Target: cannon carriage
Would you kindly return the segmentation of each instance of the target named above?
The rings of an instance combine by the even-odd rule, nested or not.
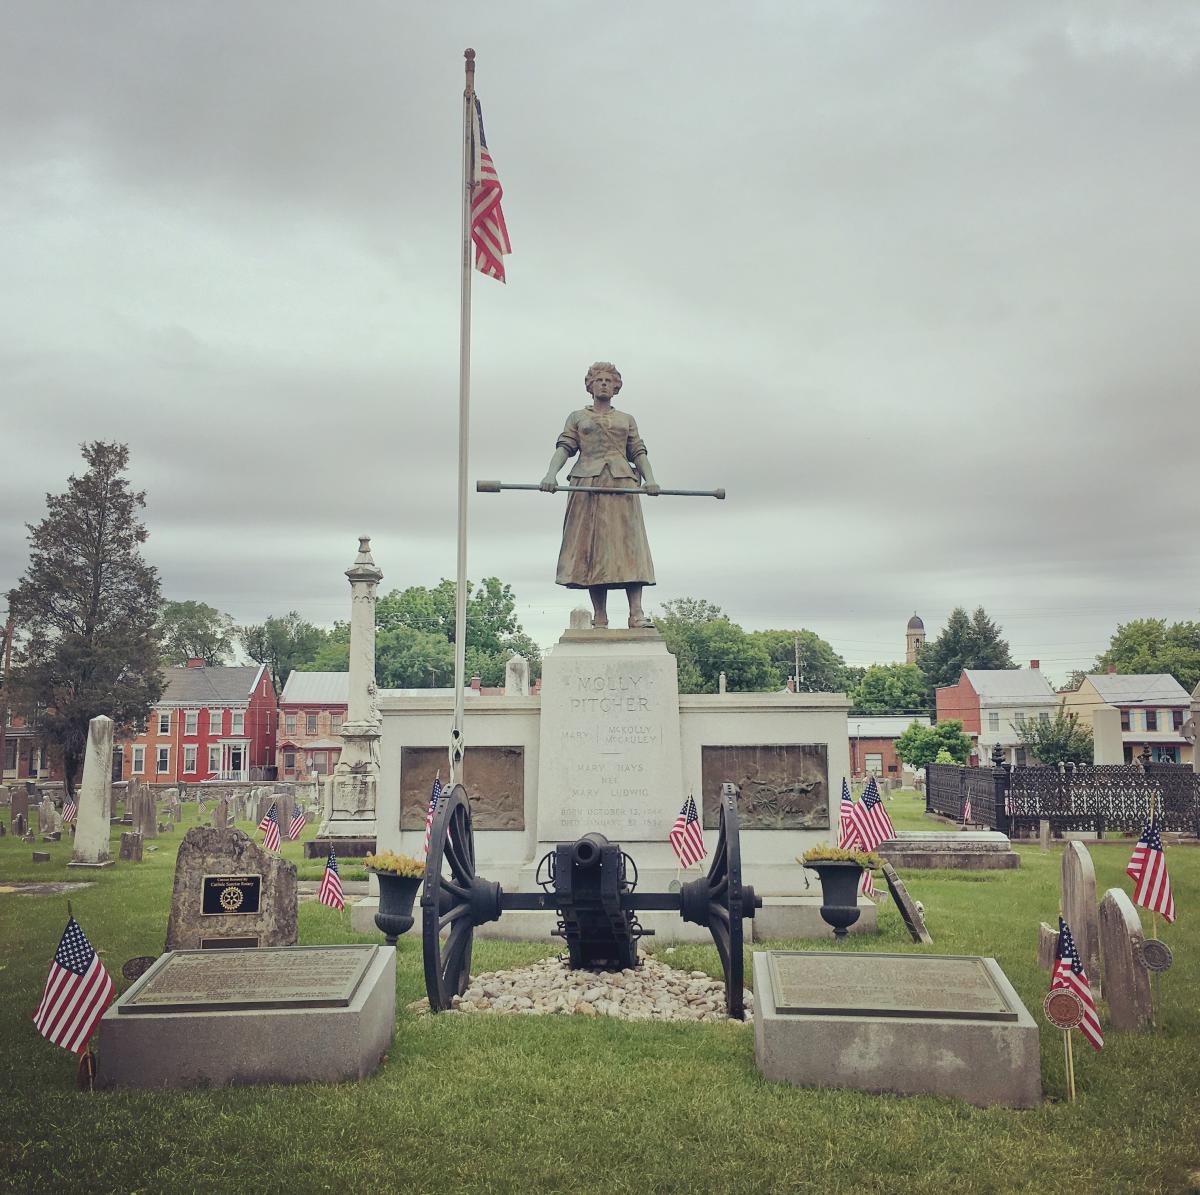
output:
[[[636,863],[619,845],[598,834],[589,834],[572,842],[560,843],[541,859],[536,873],[541,892],[504,892],[500,885],[476,874],[474,841],[469,800],[463,785],[455,785],[439,802],[433,820],[421,899],[424,970],[431,1011],[443,1011],[468,987],[475,927],[498,920],[506,910],[555,910],[558,916],[556,935],[564,939],[572,968],[612,970],[639,966],[637,941],[654,933],[641,926],[636,914],[643,911],[676,911],[686,921],[709,928],[724,971],[727,1015],[743,1020],[743,918],[752,918],[762,902],[742,879],[736,788],[729,784],[722,787],[718,838],[707,874],[682,885],[678,891],[659,893],[638,892]]]

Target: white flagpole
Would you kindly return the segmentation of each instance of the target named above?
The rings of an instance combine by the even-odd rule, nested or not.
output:
[[[473,123],[475,51],[469,48],[465,52],[465,86],[463,96],[463,164],[459,403],[457,550],[455,631],[454,709],[449,756],[449,788],[457,782],[465,747],[463,736],[465,673],[468,465],[469,430],[470,351],[472,277],[471,248],[471,214],[474,173]]]

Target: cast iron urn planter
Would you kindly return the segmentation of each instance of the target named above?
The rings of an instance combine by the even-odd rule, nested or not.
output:
[[[370,869],[379,881],[379,908],[374,917],[376,925],[384,935],[388,945],[395,946],[399,936],[407,932],[414,924],[413,906],[416,894],[422,882],[422,877],[403,876],[392,872]]]
[[[826,860],[809,862],[804,865],[817,872],[821,880],[823,901],[820,911],[823,920],[833,928],[835,938],[841,940],[847,936],[848,928],[859,920],[858,891],[863,868],[860,864],[851,860]]]

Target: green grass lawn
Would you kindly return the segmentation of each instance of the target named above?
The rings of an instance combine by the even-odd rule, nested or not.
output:
[[[1177,962],[1163,982],[1159,1030],[1138,1035],[1111,1033],[1101,1054],[1076,1037],[1079,1103],[1065,1104],[1061,1035],[1042,1029],[1043,1106],[1035,1111],[983,1110],[948,1100],[795,1089],[762,1082],[753,1064],[752,1031],[744,1025],[633,1024],[571,1017],[414,1017],[404,1007],[424,993],[418,939],[400,940],[396,1036],[381,1070],[363,1084],[91,1095],[75,1091],[75,1057],[41,1039],[30,1021],[66,917],[66,898],[3,892],[11,880],[79,880],[67,867],[70,843],[50,845],[51,863],[31,864],[31,847],[5,836],[0,853],[0,1190],[26,1192],[465,1192],[872,1191],[1180,1191],[1200,1187],[1200,848],[1176,847],[1168,855],[1180,920],[1164,932]],[[1021,846],[1022,869],[1011,872],[907,872],[906,883],[925,908],[934,946],[913,946],[892,906],[881,907],[877,939],[850,938],[847,949],[994,955],[1038,1021],[1048,978],[1034,964],[1037,923],[1056,918],[1059,852]],[[186,805],[184,825],[157,839],[142,865],[124,864],[91,876],[95,885],[71,895],[75,914],[118,983],[125,959],[162,951],[176,847],[195,810]],[[380,940],[351,934],[348,917],[307,901],[299,912],[301,944]],[[474,959],[477,972],[545,957],[546,945],[478,941]],[[1121,885],[1131,844],[1121,841],[1092,846],[1099,890]],[[901,793],[887,804],[898,829],[929,825],[917,796]],[[720,974],[713,947],[678,947],[666,962]],[[284,856],[299,861],[300,844],[285,844]],[[771,944],[828,948],[826,941]]]

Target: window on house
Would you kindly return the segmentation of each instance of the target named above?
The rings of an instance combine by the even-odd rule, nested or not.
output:
[[[183,769],[185,773],[195,773],[197,760],[197,746],[193,744],[184,746],[184,767]]]
[[[290,735],[295,735],[297,731],[297,715],[290,713],[285,715],[285,734]]]
[[[1172,721],[1173,729],[1177,732],[1181,732],[1184,722],[1184,714],[1182,710],[1174,710],[1172,713]]]
[[[157,755],[156,772],[159,774],[165,774],[169,773],[169,758],[170,748],[167,746],[161,746],[157,748]]]
[[[992,732],[998,732],[1000,728],[999,712],[989,712],[988,717],[988,729]]]
[[[1012,716],[1012,724],[1014,727],[1019,727],[1024,725],[1026,721],[1026,715],[1024,711],[1016,711]]]
[[[166,735],[170,733],[170,710],[162,710],[158,712],[158,735]]]
[[[210,734],[219,735],[222,733],[223,718],[223,711],[220,709],[214,709],[210,708],[208,714],[209,730]]]
[[[310,712],[306,714],[306,733],[310,735],[315,735],[317,731],[318,714]]]
[[[332,734],[340,734],[343,721],[343,716],[340,714],[331,714],[331,730]]]
[[[290,771],[295,769],[296,757],[296,751],[284,751],[284,769]]]
[[[244,730],[245,710],[232,710],[232,719],[231,734],[243,734]]]
[[[219,745],[214,744],[210,744],[208,750],[208,773],[218,773],[220,769],[221,749]]]
[[[185,712],[185,723],[184,734],[188,736],[195,736],[198,732],[198,726],[199,710],[189,710]]]
[[[869,773],[877,775],[882,773],[883,769],[882,764],[882,753],[865,753],[865,770]]]
[[[140,774],[144,773],[145,758],[145,746],[141,745],[134,745],[132,752],[131,772],[135,774]]]
[[[1038,716],[1039,722],[1046,723],[1050,722],[1050,714],[1045,711],[1039,711]]]
[[[1131,729],[1131,712],[1127,709],[1121,709],[1120,713],[1121,717],[1121,728],[1123,732],[1129,732]]]
[[[1159,729],[1158,711],[1153,709],[1148,709],[1145,711],[1146,725],[1146,730],[1150,732],[1155,732]]]
[[[17,767],[17,741],[14,739],[5,742],[4,757],[4,769],[7,771],[15,771]]]

